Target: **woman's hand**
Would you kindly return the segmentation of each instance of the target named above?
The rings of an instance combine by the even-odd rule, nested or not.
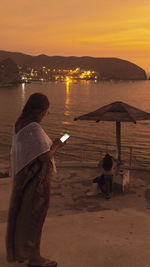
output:
[[[62,141],[58,138],[54,140],[52,146],[52,148],[55,148],[56,150],[65,145],[63,144],[65,143],[61,142]]]
[[[64,146],[64,142],[63,144],[60,139],[59,140],[58,138],[54,140],[52,145],[50,149],[50,158],[52,158],[55,154],[57,150],[63,146]]]

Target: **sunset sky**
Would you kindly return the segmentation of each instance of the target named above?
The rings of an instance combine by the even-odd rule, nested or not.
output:
[[[143,67],[146,71],[150,71],[150,0],[127,0],[125,1],[119,0],[47,0],[0,0],[0,50],[15,51],[35,55],[41,54],[69,56],[73,55],[78,56],[111,57],[115,57],[131,61]]]

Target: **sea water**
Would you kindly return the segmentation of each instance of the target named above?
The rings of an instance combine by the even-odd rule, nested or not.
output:
[[[0,88],[0,168],[10,168],[10,154],[12,135],[13,125],[20,114],[22,109],[30,95],[36,92],[40,92],[47,95],[50,102],[50,114],[44,118],[41,124],[49,136],[53,139],[61,137],[65,132],[69,132],[71,136],[66,145],[56,154],[56,161],[98,161],[101,156],[107,152],[115,155],[116,133],[115,122],[102,122],[96,123],[93,121],[74,121],[74,118],[97,109],[103,106],[116,101],[121,101],[150,113],[150,81],[102,81],[98,82],[90,81],[70,82],[37,82],[29,84],[21,84],[17,86],[9,88]],[[121,123],[121,133],[122,155],[127,161],[131,160],[129,152],[132,150],[132,161],[136,161],[141,166],[150,166],[150,121],[137,121],[137,123],[127,122]]]

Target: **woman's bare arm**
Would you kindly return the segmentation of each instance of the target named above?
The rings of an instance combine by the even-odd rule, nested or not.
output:
[[[60,139],[55,139],[53,142],[52,147],[51,145],[50,151],[44,153],[38,157],[40,161],[45,161],[50,159],[54,156],[58,149],[64,145],[65,144],[61,142]]]

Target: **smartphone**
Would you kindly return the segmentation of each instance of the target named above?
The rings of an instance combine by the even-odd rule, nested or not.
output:
[[[70,137],[70,134],[66,133],[60,138],[61,142],[65,143],[64,142]]]

